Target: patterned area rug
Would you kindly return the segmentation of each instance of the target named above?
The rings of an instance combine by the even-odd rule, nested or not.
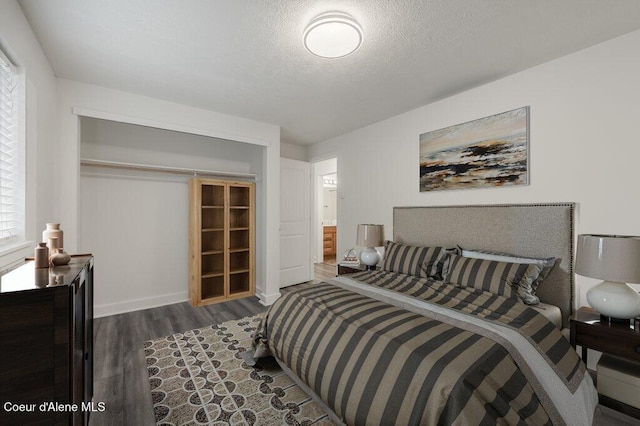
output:
[[[254,316],[193,330],[144,343],[149,379],[157,425],[329,425],[333,424],[322,409],[283,372],[276,362],[272,360],[257,367],[249,367],[242,359],[239,354],[251,346],[251,337],[261,318]]]

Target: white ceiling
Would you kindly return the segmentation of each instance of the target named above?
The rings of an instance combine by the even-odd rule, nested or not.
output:
[[[304,145],[318,142],[629,32],[640,28],[640,1],[634,0],[273,0],[23,0],[19,1],[57,76],[218,111],[282,126],[282,141]],[[364,43],[352,56],[336,59],[321,59],[307,52],[302,45],[302,33],[307,23],[319,13],[336,10],[352,14],[364,28]]]

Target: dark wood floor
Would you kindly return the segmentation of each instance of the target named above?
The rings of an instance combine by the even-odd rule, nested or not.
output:
[[[104,401],[106,405],[105,412],[91,414],[91,425],[155,425],[142,342],[147,340],[244,317],[256,314],[266,309],[255,297],[242,299],[198,308],[194,308],[187,302],[96,319],[94,325],[94,401]]]
[[[198,308],[194,308],[188,302],[95,319],[94,327],[94,402],[105,402],[106,410],[102,413],[91,413],[90,426],[109,425],[142,426],[155,424],[143,347],[144,341],[256,314],[267,309],[254,297],[246,298]],[[603,412],[595,424],[605,425],[640,424],[633,419],[603,407]],[[315,264],[315,281],[335,277],[335,265]],[[289,291],[290,287],[280,290],[284,292]]]
[[[106,425],[132,425],[139,426],[155,424],[142,343],[147,340],[244,317],[257,314],[267,309],[254,297],[237,300],[196,308],[185,302],[139,311],[95,319],[94,324],[94,402],[105,402],[106,410],[101,413],[92,413],[90,422],[91,426]],[[335,276],[335,265],[316,264],[314,281],[327,279]]]

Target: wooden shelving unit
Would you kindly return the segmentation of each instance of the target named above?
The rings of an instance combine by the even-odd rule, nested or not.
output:
[[[254,183],[194,178],[189,183],[190,211],[190,275],[189,298],[194,307],[252,295],[255,291],[254,265],[255,261],[255,208],[254,195],[255,187]]]

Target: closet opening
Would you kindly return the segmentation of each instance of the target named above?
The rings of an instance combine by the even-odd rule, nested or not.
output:
[[[80,154],[81,160],[79,230],[79,247],[81,251],[94,254],[100,267],[96,268],[95,305],[97,317],[186,301],[188,297],[189,279],[189,181],[196,176],[225,180],[255,182],[257,199],[263,188],[259,179],[263,174],[264,147],[235,141],[89,117],[80,117]],[[203,244],[204,254],[202,260],[205,276],[202,291],[205,298],[222,297],[227,286],[237,293],[253,288],[244,274],[246,260],[240,255],[233,255],[223,262],[214,252],[221,249],[221,239],[207,239]],[[230,243],[239,247],[248,237],[242,229],[249,219],[244,210],[240,209],[233,219],[234,232]],[[215,212],[204,218],[207,229],[217,229],[223,217]],[[218,272],[227,268],[230,261],[239,272],[225,283]],[[217,205],[222,194],[212,191],[205,196],[207,205]],[[264,206],[260,199],[256,207],[256,224],[260,225]],[[245,193],[233,193],[233,203],[242,204]],[[256,243],[261,244],[261,236],[256,235]]]

